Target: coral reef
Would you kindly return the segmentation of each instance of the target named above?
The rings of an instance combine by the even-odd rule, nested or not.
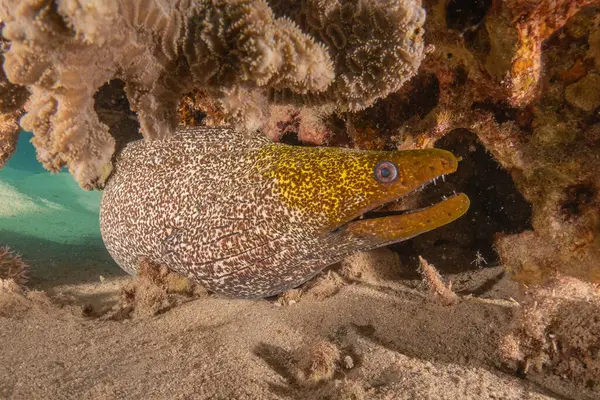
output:
[[[274,13],[264,0],[204,1],[178,0],[167,5],[158,0],[75,1],[3,0],[0,4],[0,17],[5,24],[2,34],[10,43],[3,66],[9,81],[31,89],[31,98],[20,124],[24,129],[33,131],[38,157],[48,170],[57,171],[65,165],[84,188],[101,187],[111,167],[111,158],[115,150],[115,140],[94,109],[94,95],[102,85],[114,79],[122,79],[131,108],[137,113],[142,134],[149,140],[170,135],[177,123],[177,106],[184,93],[199,89],[218,101],[229,121],[249,129],[258,128],[269,114],[269,99],[297,104],[321,103],[344,109],[360,109],[396,90],[415,73],[423,56],[422,27],[425,15],[418,1],[363,1],[342,5],[339,1],[277,2]],[[295,16],[310,21],[313,31],[305,32],[289,18]]]
[[[178,109],[178,120],[185,125],[192,126],[202,125],[209,126],[221,126],[226,124],[226,116],[224,111],[220,105],[212,98],[205,93],[199,90],[195,90],[185,94],[180,101]]]
[[[586,75],[581,79],[567,87],[565,91],[565,98],[568,103],[586,112],[592,112],[600,106],[600,93],[597,89],[600,85],[600,75],[592,73]]]
[[[4,113],[0,114],[0,168],[7,162],[10,157],[16,150],[17,140],[20,129],[17,121],[19,114],[17,111],[12,113]]]
[[[477,155],[479,145],[498,162],[498,167],[509,172],[517,189],[530,206],[515,208],[506,191],[497,191],[498,201],[474,203],[464,220],[493,227],[485,221],[506,214],[514,224],[499,224],[482,238],[481,231],[441,231],[419,237],[417,243],[458,243],[465,256],[444,253],[456,263],[469,264],[479,252],[487,259],[500,260],[516,278],[528,283],[541,282],[558,272],[600,283],[600,181],[596,173],[600,168],[600,122],[598,93],[597,38],[600,15],[598,1],[547,2],[531,1],[482,2],[482,8],[467,7],[459,1],[431,1],[424,2],[428,15],[425,27],[425,42],[436,45],[422,63],[417,76],[398,91],[364,111],[339,116],[344,122],[343,129],[334,130],[332,136],[348,136],[351,144],[363,148],[424,148],[443,144],[447,135],[463,137],[466,143],[473,134],[477,140],[472,153],[463,155],[464,159]],[[490,171],[488,175],[477,176],[483,187],[475,188],[471,179],[455,178],[454,187],[476,199],[487,192],[482,180],[488,180],[488,186],[492,188],[501,177]],[[522,220],[530,208],[530,221]],[[433,261],[439,268],[441,259]]]
[[[176,107],[183,90],[201,86],[221,92],[230,109],[253,87],[290,87],[297,91],[323,90],[334,75],[325,50],[287,21],[274,18],[264,1],[208,2],[179,1],[164,7],[160,1],[92,1],[83,5],[76,1],[22,1],[3,1],[1,16],[5,23],[3,35],[10,43],[3,68],[11,82],[29,86],[32,92],[30,103],[20,125],[36,134],[33,142],[45,167],[55,171],[66,165],[80,184],[87,188],[93,187],[110,163],[115,144],[107,126],[99,121],[94,108],[93,96],[104,83],[116,78],[122,79],[132,109],[137,112],[142,132],[147,139],[159,138],[169,134],[176,125]]]
[[[583,7],[596,2],[595,0],[569,0],[547,1],[515,0],[501,1],[495,0],[492,5],[489,13],[485,20],[486,29],[489,36],[490,51],[486,59],[485,66],[486,70],[493,78],[495,83],[499,84],[506,93],[506,98],[513,106],[524,106],[531,102],[539,91],[539,85],[542,68],[542,44],[548,37],[561,27]]]
[[[269,117],[261,128],[264,134],[274,140],[296,145],[300,144],[319,145],[326,144],[331,135],[331,131],[327,126],[326,118],[331,114],[331,107],[300,107],[285,105],[271,105],[270,110]]]
[[[600,355],[598,351],[600,344],[600,321],[598,317],[600,310],[600,294],[598,286],[584,283],[574,278],[560,277],[552,280],[541,286],[527,291],[528,299],[514,324],[507,329],[500,348],[502,359],[513,364],[518,363],[523,372],[535,374],[541,372],[559,377],[560,381],[566,380],[571,384],[584,387],[597,395],[600,394]]]
[[[178,123],[209,126],[232,124],[249,131],[259,128],[272,139],[295,144],[325,144],[370,149],[448,148],[464,159],[458,172],[437,185],[468,193],[472,199],[471,210],[462,221],[386,250],[357,254],[300,290],[288,291],[277,302],[289,306],[307,297],[324,301],[353,280],[376,284],[407,274],[408,261],[421,262],[421,271],[434,297],[445,306],[462,301],[432,265],[444,272],[453,268],[476,269],[501,264],[524,287],[526,300],[514,325],[508,327],[501,345],[501,357],[521,373],[551,375],[598,393],[600,366],[598,358],[598,288],[567,276],[600,284],[600,87],[600,0],[481,0],[423,0],[426,18],[420,0],[212,0],[140,0],[0,0],[0,18],[4,21],[3,68],[0,72],[0,167],[15,149],[19,117],[22,128],[34,131],[39,160],[53,172],[66,165],[84,188],[100,187],[110,172],[112,155],[133,138],[158,139],[170,135]],[[123,289],[120,305],[105,316],[111,319],[155,315],[199,293],[187,281],[143,261],[139,280]],[[293,375],[297,384],[334,390],[332,378],[343,368],[351,369],[355,361],[343,358],[341,347],[323,340],[300,348]],[[0,250],[0,287],[15,290],[25,271],[8,250]],[[397,204],[398,208],[428,203],[431,187]],[[340,387],[359,399],[365,390],[349,381]]]
[[[286,89],[273,93],[276,99],[292,96],[296,104],[332,104],[340,110],[360,110],[371,105],[378,99],[383,98],[399,89],[405,81],[414,75],[423,57],[422,26],[425,20],[425,13],[417,2],[388,0],[382,1],[369,0],[364,1],[314,0],[298,2],[279,0],[270,2],[275,14],[289,16],[305,31],[325,43],[332,58],[335,70],[335,77],[332,83],[324,93],[295,94]]]
[[[12,281],[16,284],[22,287],[28,282],[28,273],[29,267],[27,263],[23,260],[21,256],[13,252],[7,247],[0,247],[0,281]]]

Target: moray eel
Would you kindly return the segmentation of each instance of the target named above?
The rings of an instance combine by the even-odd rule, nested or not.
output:
[[[397,151],[366,151],[336,148],[292,146],[274,143],[265,138],[248,138],[228,128],[181,128],[173,136],[163,140],[131,142],[119,154],[102,196],[100,216],[101,233],[109,253],[124,271],[134,274],[141,256],[160,264],[203,284],[211,291],[235,297],[258,298],[271,296],[302,284],[328,266],[357,251],[363,251],[402,241],[452,222],[466,212],[470,202],[465,194],[458,194],[427,208],[405,212],[378,214],[376,209],[409,193],[438,177],[455,171],[459,162],[451,153],[440,149]]]

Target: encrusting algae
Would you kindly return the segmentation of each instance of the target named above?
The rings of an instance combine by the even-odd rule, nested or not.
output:
[[[436,178],[456,171],[459,161],[448,151],[437,149],[406,151],[365,151],[335,148],[299,147],[273,143],[264,138],[246,138],[229,128],[205,128],[181,128],[178,133],[167,140],[131,142],[118,157],[102,198],[100,221],[102,235],[108,250],[118,264],[129,273],[135,273],[142,257],[161,264],[204,284],[209,290],[236,297],[257,298],[274,295],[299,285],[317,274],[324,268],[357,251],[372,249],[408,239],[451,222],[465,213],[469,205],[467,195],[458,194],[427,208],[405,212],[378,213],[374,210],[416,190]]]

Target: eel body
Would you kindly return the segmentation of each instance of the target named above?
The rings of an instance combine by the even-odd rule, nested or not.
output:
[[[256,298],[271,296],[301,284],[328,266],[357,251],[362,251],[405,240],[453,221],[468,210],[469,200],[464,194],[455,195],[428,208],[395,214],[377,214],[374,210],[411,192],[439,176],[454,172],[459,162],[450,152],[437,149],[398,151],[368,151],[334,148],[292,146],[274,143],[262,138],[247,138],[229,128],[181,128],[173,137],[162,140],[131,142],[119,155],[101,198],[100,225],[104,242],[112,257],[125,271],[135,274],[141,256],[169,268],[203,284],[211,291],[235,297]]]

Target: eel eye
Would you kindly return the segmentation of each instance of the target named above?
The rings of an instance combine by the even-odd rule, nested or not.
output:
[[[374,173],[375,177],[379,182],[384,183],[390,183],[396,180],[398,176],[398,169],[396,165],[392,162],[388,161],[382,161],[377,164],[374,169]]]

